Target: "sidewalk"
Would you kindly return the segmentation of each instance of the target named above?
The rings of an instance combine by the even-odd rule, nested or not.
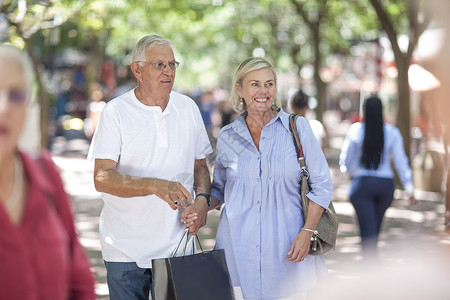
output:
[[[375,271],[380,271],[381,277],[413,260],[423,262],[425,258],[430,257],[440,261],[443,259],[447,261],[450,253],[450,236],[443,232],[443,222],[444,206],[443,193],[437,193],[417,191],[416,195],[419,203],[410,209],[407,201],[401,198],[402,192],[397,190],[395,194],[396,200],[386,213],[379,244],[380,260]],[[367,269],[367,265],[363,263],[360,253],[358,228],[353,209],[347,198],[347,192],[349,180],[346,176],[341,174],[338,168],[338,157],[340,147],[349,124],[339,122],[333,114],[326,117],[328,128],[329,142],[326,153],[334,183],[333,201],[340,221],[336,251],[323,257],[329,269],[329,275],[328,279],[343,286],[348,285],[361,277],[361,267]],[[96,291],[100,299],[108,299],[108,290],[106,284],[106,273],[101,256],[98,228],[98,222],[103,203],[99,193],[95,191],[93,180],[93,162],[85,160],[81,155],[70,157],[54,156],[54,160],[61,169],[67,191],[72,198],[76,215],[76,223],[83,245],[88,252],[98,280]],[[215,234],[219,219],[219,211],[209,212],[207,225],[200,230],[200,238],[205,249],[212,249],[215,242]],[[318,286],[315,290],[319,298],[319,292],[329,289],[329,281]],[[416,272],[426,271],[425,267]],[[402,283],[398,277],[395,282]],[[440,272],[433,272],[430,276],[436,274]],[[440,253],[446,253],[442,258]]]

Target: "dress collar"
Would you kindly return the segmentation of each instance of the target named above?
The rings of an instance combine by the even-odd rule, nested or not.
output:
[[[231,125],[234,131],[241,135],[243,131],[248,131],[247,124],[246,126],[245,118],[248,114],[248,111],[243,111],[245,112],[241,113]],[[284,111],[281,107],[277,115],[264,126],[269,126],[274,123],[277,122],[281,122],[284,128],[288,131],[290,131],[289,122],[289,114],[285,112]]]

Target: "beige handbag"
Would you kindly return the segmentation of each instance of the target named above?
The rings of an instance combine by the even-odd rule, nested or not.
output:
[[[324,211],[311,238],[311,245],[309,254],[314,255],[322,255],[328,253],[335,248],[338,225],[338,219],[332,202],[330,202],[328,209]],[[300,191],[301,197],[301,202],[304,219],[305,221],[307,217],[309,201],[306,195],[308,194],[310,190],[308,182],[309,174],[304,160],[302,148],[296,127],[296,122],[298,115],[292,114],[290,117],[290,127],[297,153],[298,160],[301,170],[299,176],[301,183]]]

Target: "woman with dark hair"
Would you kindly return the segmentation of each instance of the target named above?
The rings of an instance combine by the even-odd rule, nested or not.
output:
[[[352,178],[349,191],[350,200],[355,209],[359,223],[362,248],[364,256],[371,255],[376,253],[378,237],[385,212],[393,201],[394,185],[394,174],[391,166],[390,159],[392,157],[394,165],[401,182],[409,197],[411,204],[415,202],[413,191],[412,173],[409,162],[404,150],[403,141],[399,129],[383,122],[382,101],[376,96],[371,96],[364,102],[364,122],[358,122],[353,124],[348,131],[341,150],[340,159],[340,167],[342,172],[350,174]]]

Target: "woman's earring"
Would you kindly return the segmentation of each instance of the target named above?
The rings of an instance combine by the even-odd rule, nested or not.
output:
[[[275,111],[276,111],[278,107],[277,106],[274,101],[271,107],[272,110]]]
[[[244,98],[240,98],[240,102],[238,106],[239,110],[241,110],[245,108],[245,105]]]

